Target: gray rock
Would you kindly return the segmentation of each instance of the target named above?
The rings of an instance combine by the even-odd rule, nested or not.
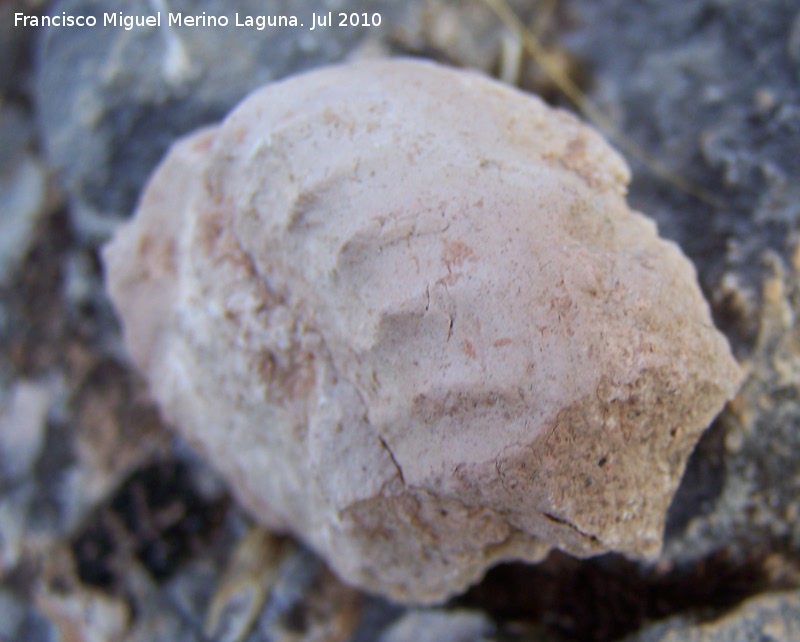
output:
[[[137,605],[139,612],[135,622],[129,633],[129,639],[133,642],[195,642],[202,639],[203,614],[208,605],[211,593],[219,578],[218,569],[206,559],[199,559],[184,568],[162,588],[148,582],[142,577],[138,583]]]
[[[31,138],[31,124],[21,112],[10,107],[3,107],[0,111],[0,285],[9,285],[33,240],[37,224],[45,211],[46,195],[46,175],[43,166],[30,150]]]
[[[54,642],[59,639],[58,632],[53,624],[36,609],[27,604],[21,599],[5,589],[0,589],[0,638],[4,641],[49,642]]]
[[[380,642],[439,642],[445,640],[449,642],[480,642],[488,640],[490,635],[494,632],[494,627],[486,615],[478,611],[460,610],[447,611],[441,610],[411,610],[390,626],[380,638]]]
[[[5,490],[0,498],[0,576],[4,575],[16,566],[21,559],[28,526],[26,516],[30,511],[34,498],[34,486],[27,482],[12,489]]]
[[[0,4],[0,92],[4,96],[18,98],[27,93],[29,89],[29,78],[22,70],[25,64],[25,55],[30,43],[30,34],[32,30],[26,30],[14,26],[14,13],[21,11],[31,12],[31,5],[36,3],[29,0],[10,0]]]
[[[103,237],[112,229],[114,220],[129,216],[146,178],[174,138],[201,125],[218,120],[249,91],[269,81],[325,63],[341,59],[367,39],[387,31],[392,16],[402,8],[398,2],[357,0],[337,1],[239,0],[61,0],[53,5],[52,12],[96,16],[99,25],[85,28],[51,28],[44,31],[38,47],[37,100],[41,128],[49,160],[59,172],[68,195],[75,227],[84,238]],[[331,10],[381,12],[384,27],[308,30],[312,13]],[[234,26],[235,13],[242,15],[296,15],[304,27],[247,28]],[[230,17],[228,27],[170,27],[165,24],[168,11]],[[159,11],[163,18],[161,27],[102,27],[104,13],[151,15]]]
[[[42,455],[45,444],[48,414],[57,392],[53,383],[26,381],[19,380],[15,382],[0,400],[0,577],[17,565],[23,556],[28,541],[34,530],[30,517],[32,510],[42,498],[35,480],[35,464]]]
[[[19,381],[12,388],[5,403],[0,403],[0,468],[8,478],[17,479],[29,472],[42,449],[45,433],[47,415],[53,394],[49,385],[27,381]]]

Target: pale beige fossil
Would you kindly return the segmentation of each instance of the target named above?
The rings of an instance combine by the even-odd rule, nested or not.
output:
[[[327,68],[267,86],[249,97],[220,125],[178,141],[152,178],[134,218],[105,251],[110,293],[121,315],[127,344],[167,419],[203,451],[228,480],[242,503],[266,526],[303,538],[347,581],[405,602],[435,602],[462,590],[499,559],[540,559],[552,545],[581,557],[610,550],[650,557],[660,550],[665,514],[697,438],[738,387],[740,372],[724,337],[714,327],[691,264],[673,243],[659,239],[654,223],[627,207],[625,195],[629,172],[624,161],[590,127],[534,98],[478,75],[421,62],[383,61]]]

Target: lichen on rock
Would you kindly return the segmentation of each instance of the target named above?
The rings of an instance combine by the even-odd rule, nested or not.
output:
[[[540,559],[552,545],[581,557],[611,550],[638,556],[654,556],[660,549],[665,514],[696,439],[738,387],[741,375],[724,337],[715,329],[692,266],[675,245],[659,238],[654,223],[626,207],[628,167],[600,136],[573,116],[476,74],[412,61],[379,61],[323,69],[267,86],[250,96],[223,123],[177,142],[152,178],[134,218],[105,250],[109,289],[122,318],[126,342],[166,417],[208,455],[255,517],[271,528],[296,534],[324,556],[344,579],[400,601],[437,602],[463,589],[499,559]]]

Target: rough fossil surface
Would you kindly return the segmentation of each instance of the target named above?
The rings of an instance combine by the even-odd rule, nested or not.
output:
[[[674,244],[659,239],[654,223],[627,208],[624,197],[629,174],[625,163],[591,128],[537,100],[478,75],[419,62],[386,61],[328,68],[268,86],[247,98],[219,127],[205,129],[177,143],[151,179],[134,218],[105,250],[110,293],[121,315],[130,355],[147,377],[165,416],[201,448],[229,480],[241,500],[267,527],[295,533],[324,555],[345,580],[405,602],[435,602],[461,590],[499,559],[539,559],[552,545],[582,557],[610,550],[645,556],[658,554],[667,508],[695,440],[737,388],[741,376],[725,339],[714,327],[691,265]]]

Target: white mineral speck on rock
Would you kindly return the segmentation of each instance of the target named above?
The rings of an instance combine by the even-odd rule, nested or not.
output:
[[[539,559],[552,545],[582,557],[610,550],[649,557],[660,550],[665,513],[696,439],[738,387],[740,373],[724,337],[715,329],[691,264],[674,244],[659,239],[654,223],[628,208],[624,199],[629,173],[625,163],[591,128],[536,99],[478,75],[421,62],[383,61],[328,68],[267,86],[246,99],[219,127],[206,129],[177,143],[152,178],[136,215],[106,250],[109,289],[123,321],[127,345],[168,419],[206,452],[253,514],[270,528],[293,533],[317,549],[347,581],[405,602],[436,602],[462,590],[499,559]]]

